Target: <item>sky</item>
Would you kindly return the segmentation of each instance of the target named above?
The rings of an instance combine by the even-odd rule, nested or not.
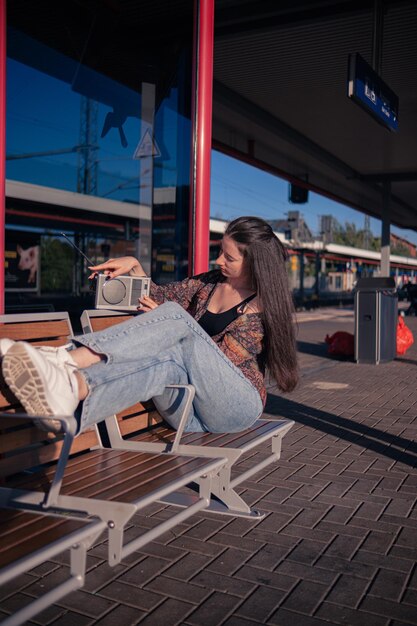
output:
[[[244,214],[257,216],[268,220],[285,218],[288,211],[293,210],[299,210],[314,236],[319,236],[319,224],[320,216],[332,214],[342,226],[347,222],[353,222],[358,229],[364,229],[365,214],[314,193],[309,193],[309,201],[305,204],[292,204],[288,202],[288,182],[213,150],[212,154],[211,183],[211,217],[229,220]],[[391,226],[391,231],[417,245],[417,232]],[[370,218],[370,227],[373,234],[379,238],[381,234],[381,220]]]

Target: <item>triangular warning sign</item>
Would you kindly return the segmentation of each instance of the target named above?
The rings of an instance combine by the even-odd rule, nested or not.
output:
[[[150,127],[145,132],[143,136],[138,144],[134,153],[133,158],[136,159],[147,157],[157,157],[161,156],[160,150],[155,140],[152,135]]]

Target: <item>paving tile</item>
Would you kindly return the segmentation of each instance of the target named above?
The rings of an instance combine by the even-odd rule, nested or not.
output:
[[[175,563],[175,564],[164,571],[164,575],[176,579],[187,581],[211,562],[212,559],[206,556],[195,554],[187,554],[187,555]]]
[[[381,598],[377,598],[370,596],[368,596],[363,599],[361,606],[361,610],[365,610],[391,619],[399,619],[408,622],[412,624],[417,622],[416,606],[408,605],[402,603],[394,602],[390,600]]]
[[[146,612],[138,610],[138,608],[133,608],[129,606],[120,605],[99,620],[95,622],[95,626],[115,626],[118,624],[121,626],[135,626],[142,618],[146,616]],[[75,622],[73,626],[78,626]]]
[[[132,567],[119,578],[120,581],[140,586],[144,584],[158,574],[161,573],[169,567],[169,562],[159,558],[147,557],[136,565]]]
[[[188,603],[177,600],[167,599],[167,600],[144,618],[140,623],[148,626],[153,625],[157,626],[166,625],[174,626],[183,622],[194,608],[194,606]]]
[[[328,511],[323,518],[322,518],[324,522],[334,522],[342,524],[345,524],[351,519],[358,507],[344,506],[340,504],[334,504]],[[340,502],[339,498],[337,502]]]
[[[328,591],[328,586],[324,584],[305,580],[302,580],[289,594],[282,604],[283,607],[290,610],[294,610],[307,615],[313,615],[315,611],[322,601]]]
[[[23,593],[15,593],[15,594],[2,601],[2,608],[7,614],[12,613],[12,614],[30,604],[33,600],[33,598]],[[66,611],[62,607],[55,605],[47,608],[36,616],[36,620],[40,625],[48,624],[62,615]]]
[[[314,507],[307,507],[299,513],[296,517],[296,521],[297,525],[306,527],[311,528],[315,526],[320,520],[324,518],[328,511],[330,507],[326,506],[318,506]]]
[[[279,565],[275,571],[278,573],[313,582],[318,582],[328,584],[332,584],[337,579],[338,573],[338,568],[332,569],[328,567],[328,560],[321,556],[320,562],[325,561],[325,567],[310,566],[285,560]]]
[[[287,525],[290,521],[296,517],[296,514],[289,515],[285,515],[280,513],[272,513],[267,515],[263,520],[259,522],[257,528],[259,528],[263,531],[278,532]]]
[[[217,535],[209,541],[203,541],[187,535],[183,535],[171,542],[168,547],[175,549],[183,556],[187,555],[189,552],[207,556],[210,557],[217,557],[224,549],[223,545],[220,541],[218,545],[214,538],[218,536]],[[242,543],[242,538],[235,538],[238,542]]]
[[[417,608],[417,590],[409,589],[407,590],[406,590],[402,598],[402,603],[410,605],[412,605]]]
[[[337,572],[355,575],[369,580],[373,579],[378,567],[365,561],[364,563],[354,560],[348,560],[325,555],[325,556],[320,557],[313,568],[314,572],[319,568],[324,571],[329,572]]]
[[[364,540],[361,546],[361,549],[372,552],[378,552],[376,553],[386,554],[394,542],[396,537],[394,533],[387,533],[374,531],[374,532],[371,531]]]
[[[315,615],[317,617],[327,620],[333,625],[356,626],[389,626],[390,622],[389,618],[362,610],[360,611],[354,610],[344,606],[340,606],[329,602],[325,602],[320,606]]]
[[[268,620],[268,624],[280,626],[329,626],[329,622],[320,619],[314,616],[301,615],[301,614],[293,611],[289,611],[281,606]]]
[[[291,561],[295,561],[299,563],[303,563],[308,565],[312,565],[320,556],[325,550],[328,544],[323,543],[313,540],[303,539],[290,553],[287,558]]]
[[[29,570],[28,574],[35,576],[42,577],[47,575],[58,569],[59,565],[58,564],[51,561],[47,561],[47,562],[41,564],[35,568]]]
[[[61,616],[56,620],[49,623],[55,626],[88,626],[96,621],[92,618],[79,614],[81,613],[68,611]]]
[[[359,547],[363,543],[363,539],[361,537],[357,537],[338,535],[333,541],[325,551],[325,557],[333,557],[339,559],[351,559]]]
[[[415,503],[415,496],[414,498],[404,499],[399,499],[392,500],[388,505],[384,511],[384,515],[391,516],[402,516],[407,517],[410,512],[411,512],[412,508]]]
[[[417,589],[417,565],[415,565],[411,574],[409,582],[409,586],[414,589]]]
[[[217,553],[221,551],[223,547],[234,547],[247,552],[252,553],[256,552],[262,545],[262,541],[256,539],[256,529],[253,536],[252,532],[245,535],[244,539],[226,533],[220,532],[211,537],[209,542],[205,542],[205,544],[214,544]]]
[[[241,603],[241,599],[230,595],[216,592],[194,611],[187,619],[187,624],[198,626],[203,626],[219,624],[235,610]]]
[[[123,604],[140,609],[144,611],[149,611],[162,602],[165,598],[163,593],[153,593],[137,586],[126,584],[120,581],[114,581],[102,589],[96,595]]]
[[[20,576],[15,578],[11,581],[5,583],[1,586],[0,591],[0,601],[2,601],[7,597],[24,589],[35,582],[36,578],[32,575],[28,574],[23,574]]]
[[[205,519],[202,520],[187,531],[184,536],[194,538],[194,539],[205,540],[221,530],[227,523],[219,520]]]
[[[174,562],[186,554],[186,548],[182,549],[181,540],[182,535],[175,539],[170,541],[168,545],[155,542],[150,543],[141,548],[141,553],[146,555],[160,558],[165,559],[170,562]]]
[[[242,598],[247,596],[250,592],[254,590],[256,580],[252,583],[242,579],[240,572],[247,567],[245,566],[233,576],[223,576],[216,572],[212,572],[206,569],[197,574],[191,581],[193,585],[199,585],[209,591],[213,590],[231,594]]]
[[[83,587],[86,591],[95,592],[107,584],[125,571],[126,567],[122,565],[116,565],[115,567],[111,567],[105,563],[103,563],[89,572],[86,576],[84,587]]]
[[[294,576],[284,574],[279,572],[273,572],[248,565],[245,565],[235,573],[234,578],[240,580],[240,584],[242,580],[251,581],[255,584],[268,586],[285,591],[289,591],[298,583],[299,578],[295,572]]]
[[[247,560],[247,563],[251,566],[269,570],[274,570],[278,563],[279,563],[291,552],[293,548],[288,546],[276,545],[268,543],[258,550],[258,551],[254,556]]]
[[[229,618],[224,622],[223,621],[223,626],[252,626],[254,625],[254,621],[252,620],[248,620],[242,617],[234,616],[233,616]],[[255,623],[259,623],[260,622],[255,622]]]
[[[225,575],[231,575],[244,563],[249,559],[250,555],[249,553],[233,548],[227,548],[223,553],[208,565],[208,570],[216,572]]]
[[[363,502],[354,515],[354,518],[363,518],[368,519],[375,520],[379,519],[387,507],[386,503],[379,504],[366,501],[368,502]]]
[[[276,588],[260,587],[251,594],[249,598],[242,603],[236,611],[236,614],[261,623],[266,623],[269,616],[273,613],[275,609],[285,596],[287,592],[277,590]]]
[[[353,562],[358,563],[363,563],[369,566],[372,565],[388,569],[394,572],[399,572],[410,573],[414,566],[414,560],[407,558],[401,558],[394,556],[391,554],[387,555],[370,552],[363,550],[358,550],[353,559]]]
[[[162,594],[178,600],[182,600],[194,604],[199,604],[211,593],[212,589],[204,589],[193,583],[186,582],[163,576],[159,576],[159,577],[150,582],[145,588],[146,591],[153,591],[157,594]]]
[[[330,522],[326,518],[316,525],[314,530],[316,534],[319,532],[321,536],[322,531],[326,535],[332,535],[333,537],[340,534],[356,537],[360,537],[364,538],[369,532],[367,527],[353,525],[350,521],[347,525],[342,523]],[[288,527],[286,527],[285,532],[288,532]]]
[[[408,577],[406,573],[393,571],[390,569],[380,569],[377,574],[375,579],[369,589],[369,595],[370,595],[398,602],[400,601],[406,585]]]
[[[342,606],[353,608],[357,608],[366,593],[369,586],[369,581],[354,576],[342,574],[330,591],[326,598],[326,602],[330,602]]]
[[[411,528],[403,528],[396,539],[396,546],[404,547],[412,549],[416,547],[416,536],[417,524],[414,530]]]
[[[328,543],[333,539],[336,533],[331,530],[327,532],[322,526],[323,522],[321,522],[312,529],[297,525],[296,520],[292,523],[288,524],[285,528],[279,535],[283,539],[287,540],[289,545],[295,545],[302,539],[310,539],[316,542],[323,543]]]

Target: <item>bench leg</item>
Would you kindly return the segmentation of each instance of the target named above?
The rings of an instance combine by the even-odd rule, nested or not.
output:
[[[20,626],[24,624],[36,615],[68,595],[71,592],[83,587],[85,579],[87,551],[102,532],[102,528],[99,531],[88,537],[80,541],[71,548],[70,557],[70,568],[71,574],[69,579],[33,601],[28,605],[15,613],[6,618],[1,622],[2,626]]]
[[[212,484],[212,496],[209,507],[205,511],[236,517],[241,517],[259,520],[265,517],[265,513],[252,509],[236,491],[237,486],[280,458],[281,452],[283,434],[279,433],[271,437],[271,453],[262,461],[256,464],[245,472],[238,474],[233,480],[231,477],[231,469],[238,458],[232,455],[228,462],[217,474],[213,479]],[[186,506],[195,499],[194,495],[182,493],[175,493],[164,499],[164,503],[181,506]],[[220,454],[222,449],[224,455],[233,454],[230,450],[218,448],[211,448],[205,447],[204,454],[211,453],[215,450]]]

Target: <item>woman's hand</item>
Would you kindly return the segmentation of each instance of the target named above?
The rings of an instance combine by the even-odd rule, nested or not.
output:
[[[89,269],[92,270],[92,274],[88,278],[91,279],[95,277],[97,273],[102,272],[110,278],[115,278],[122,275],[131,275],[144,276],[145,273],[139,261],[134,256],[126,256],[114,259],[110,259],[104,263],[94,266],[89,266]]]
[[[139,311],[144,312],[151,311],[149,310],[155,309],[159,306],[153,299],[148,296],[144,296],[138,299],[139,303],[137,307]]]

